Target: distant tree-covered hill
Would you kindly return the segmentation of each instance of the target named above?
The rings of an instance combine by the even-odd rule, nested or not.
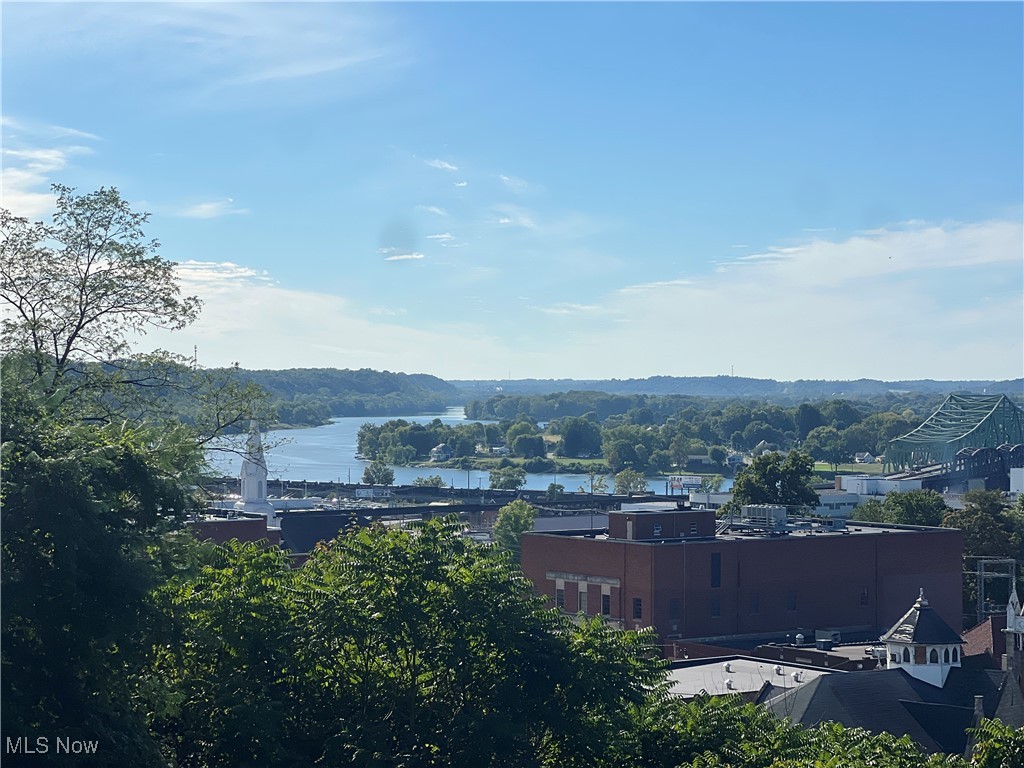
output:
[[[372,415],[404,415],[443,410],[448,406],[462,401],[456,388],[439,378],[424,374],[393,373],[388,371],[313,368],[280,370],[241,370],[240,379],[257,384],[269,393],[281,423],[297,426],[324,424],[332,417]]]
[[[799,380],[790,382],[722,375],[694,377],[657,376],[639,379],[584,380],[564,379],[478,380],[453,380],[448,383],[455,386],[466,400],[486,398],[498,393],[509,394],[546,394],[576,390],[597,391],[611,394],[686,395],[699,397],[748,398],[766,398],[778,402],[798,402],[811,399],[834,398],[865,398],[895,392],[930,394],[945,394],[958,391],[1008,395],[1019,398],[1024,391],[1024,379],[1005,380],[938,381],[929,379],[886,382],[872,379],[844,380]]]

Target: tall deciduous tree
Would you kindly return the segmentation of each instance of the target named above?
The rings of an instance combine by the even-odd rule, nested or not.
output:
[[[57,205],[51,224],[34,223],[0,209],[0,299],[9,306],[1,325],[5,350],[28,349],[32,354],[37,378],[44,380],[47,393],[54,393],[71,371],[84,376],[83,362],[112,363],[129,356],[130,337],[152,328],[180,329],[194,320],[201,304],[196,297],[182,297],[172,263],[159,256],[157,241],[146,241],[143,230],[149,214],[133,212],[114,187],[78,196],[71,187],[56,185]]]
[[[800,507],[816,507],[820,499],[812,487],[813,473],[813,461],[807,454],[792,450],[784,459],[779,453],[768,453],[754,459],[753,463],[739,472],[733,487],[733,505],[753,504],[773,504]]]
[[[644,493],[647,489],[647,485],[646,480],[643,474],[633,469],[625,469],[614,476],[614,492],[618,495],[629,495],[635,493]]]
[[[393,484],[395,478],[394,471],[384,462],[380,460],[375,460],[364,468],[362,479],[363,484],[380,485],[389,485]]]
[[[821,426],[813,429],[807,436],[802,446],[803,450],[815,459],[827,462],[834,470],[838,470],[838,465],[847,461],[851,454],[847,451],[841,434],[836,428],[829,426]]]
[[[490,471],[489,476],[489,486],[492,489],[507,490],[518,490],[526,483],[526,471],[520,467],[514,466],[506,467],[499,467]]]
[[[493,532],[494,543],[500,548],[510,553],[518,563],[520,558],[522,533],[532,530],[538,511],[524,500],[515,500],[499,509]]]

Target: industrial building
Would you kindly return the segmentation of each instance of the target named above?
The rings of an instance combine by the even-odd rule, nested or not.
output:
[[[623,628],[653,627],[665,646],[684,639],[720,644],[727,640],[765,638],[799,632],[809,637],[822,630],[876,637],[906,612],[907,596],[925,588],[935,611],[958,632],[962,625],[962,534],[959,530],[866,523],[793,520],[782,507],[748,506],[742,519],[720,524],[711,510],[691,509],[687,504],[625,504],[620,511],[608,513],[608,529],[526,533],[522,538],[522,568],[540,594],[568,613],[599,614]]]

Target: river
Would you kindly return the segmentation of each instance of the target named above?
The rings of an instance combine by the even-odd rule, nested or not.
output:
[[[364,423],[381,424],[399,417],[413,423],[428,423],[435,419],[450,425],[466,421],[462,406],[448,408],[445,412],[410,416],[374,416],[334,418],[329,425],[309,428],[270,431],[264,434],[264,444],[268,446],[267,462],[270,481],[267,488],[276,492],[279,480],[295,481],[360,482],[367,461],[356,458],[357,434]],[[410,485],[416,478],[439,474],[447,485],[460,488],[488,488],[490,475],[486,471],[449,469],[433,467],[410,467],[394,466],[395,484]],[[575,491],[582,487],[589,488],[589,475],[545,473],[527,475],[525,489],[545,490],[551,482],[561,483],[567,491]],[[208,459],[214,471],[222,475],[238,477],[242,460],[237,454],[216,452],[209,455]],[[662,478],[648,478],[648,490],[657,493],[666,493],[666,481]],[[607,479],[609,491],[614,486],[610,475]]]

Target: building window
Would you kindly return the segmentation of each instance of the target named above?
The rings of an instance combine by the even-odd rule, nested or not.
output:
[[[604,616],[610,616],[610,594],[602,594],[601,599],[601,614]]]
[[[698,529],[698,527],[696,523],[691,523],[690,526],[690,530],[689,528],[690,535],[697,535]]]
[[[950,655],[949,648],[945,648],[943,654],[943,662],[945,663],[949,663],[950,661]]]
[[[560,609],[564,609],[565,596],[565,592],[564,588],[556,588],[555,593],[555,600],[556,608]]]
[[[633,598],[633,612],[632,610],[633,619],[637,620],[642,619],[643,614],[642,611],[642,598]]]
[[[749,613],[755,615],[759,614],[759,593],[755,592],[750,595],[750,608]]]
[[[721,586],[721,553],[711,553],[711,570],[710,579],[712,588],[717,588]]]
[[[669,619],[674,621],[680,619],[680,608],[681,604],[679,598],[671,598],[669,601]]]
[[[719,618],[721,615],[721,601],[719,597],[712,597],[710,604],[710,614],[712,618]]]
[[[869,603],[869,591],[867,587],[863,587],[861,592],[860,599],[860,604],[863,606],[867,606]]]
[[[791,612],[795,612],[797,609],[797,594],[795,590],[790,590],[787,594],[786,607],[787,605],[787,611]]]
[[[899,663],[899,658],[898,654],[893,653],[890,657],[890,661],[893,663]]]
[[[916,664],[923,665],[927,663],[927,649],[923,646],[914,646],[914,663]]]
[[[578,611],[582,613],[587,613],[588,605],[588,594],[586,590],[578,592]]]
[[[653,535],[656,536],[660,536],[662,533],[662,526],[659,524],[654,524],[653,529]]]
[[[939,663],[939,659],[937,649],[933,648],[930,652],[929,657],[929,663],[935,664]]]
[[[952,651],[952,662],[957,664],[958,660],[958,655],[959,657],[958,649],[954,648]]]
[[[911,659],[909,649],[904,648],[902,652],[902,661],[905,663],[909,663]]]

